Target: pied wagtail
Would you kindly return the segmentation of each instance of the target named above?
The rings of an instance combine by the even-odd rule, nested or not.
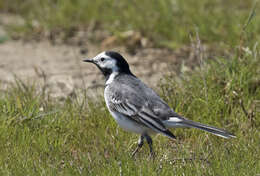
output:
[[[128,64],[124,58],[119,53],[111,51],[107,51],[99,54],[93,58],[82,60],[85,62],[89,62],[95,64],[101,71],[104,75],[106,80],[104,94],[106,105],[109,111],[119,125],[119,126],[128,131],[137,133],[141,135],[138,141],[138,146],[132,154],[133,157],[142,146],[145,138],[149,145],[150,153],[153,156],[152,139],[149,134],[155,133],[159,133],[172,139],[176,138],[168,128],[185,127],[197,128],[211,133],[224,138],[236,137],[225,130],[195,122],[187,119],[178,114],[172,109],[150,88],[146,85],[131,72]]]

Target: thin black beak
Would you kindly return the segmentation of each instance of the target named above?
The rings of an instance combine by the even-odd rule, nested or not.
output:
[[[84,59],[83,62],[87,62],[94,63],[94,60],[92,59]]]

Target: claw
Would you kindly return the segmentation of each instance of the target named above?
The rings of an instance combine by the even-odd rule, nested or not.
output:
[[[144,136],[141,135],[138,141],[138,146],[137,147],[132,154],[132,157],[134,157],[137,152],[138,152],[141,147],[142,149]]]

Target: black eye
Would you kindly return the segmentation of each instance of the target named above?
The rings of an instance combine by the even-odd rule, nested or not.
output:
[[[102,62],[106,59],[102,57],[100,60],[101,60]]]

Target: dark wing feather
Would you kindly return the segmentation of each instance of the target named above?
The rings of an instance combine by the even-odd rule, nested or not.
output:
[[[108,92],[107,93],[109,96],[109,100],[108,105],[110,109],[121,113],[133,120],[137,121],[143,125],[146,126],[171,138],[175,138],[175,136],[166,128],[162,122],[162,120],[166,120],[173,115],[174,112],[170,109],[166,103],[161,100],[159,96],[151,89],[147,87],[138,79],[132,76],[130,77],[122,78],[118,80],[118,76],[114,81],[118,81],[118,84],[108,85],[106,88]],[[112,85],[121,85],[117,87]]]

